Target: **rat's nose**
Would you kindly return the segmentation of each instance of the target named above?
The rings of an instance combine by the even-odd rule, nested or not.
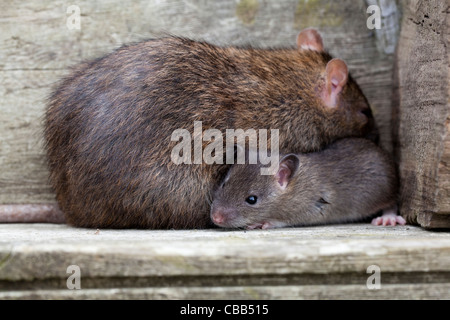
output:
[[[212,220],[214,223],[219,225],[224,223],[225,221],[225,216],[220,212],[214,212],[212,216]]]
[[[215,208],[213,207],[211,211],[211,219],[214,224],[224,226],[222,225],[226,225],[229,222],[237,217],[237,213],[236,210],[220,207]]]

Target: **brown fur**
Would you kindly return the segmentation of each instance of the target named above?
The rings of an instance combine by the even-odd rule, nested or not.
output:
[[[201,228],[210,226],[208,197],[211,189],[220,180],[223,165],[176,165],[171,162],[170,152],[177,143],[169,140],[174,129],[185,128],[192,133],[194,120],[203,121],[203,130],[214,127],[224,133],[226,128],[280,129],[280,150],[286,152],[306,152],[318,150],[340,137],[367,135],[374,127],[367,101],[351,77],[341,94],[338,108],[331,109],[324,106],[318,94],[324,85],[324,75],[326,64],[331,58],[327,53],[294,49],[275,49],[267,50],[248,48],[222,47],[175,37],[167,37],[124,46],[106,56],[77,66],[59,85],[50,97],[45,122],[45,135],[51,182],[57,194],[57,200],[69,224],[82,227],[105,228]]]

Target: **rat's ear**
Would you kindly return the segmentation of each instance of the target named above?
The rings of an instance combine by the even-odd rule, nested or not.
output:
[[[277,173],[275,174],[275,178],[277,181],[279,185],[282,190],[286,189],[287,186],[289,182],[298,168],[299,166],[299,159],[297,155],[293,154],[288,154],[281,159]]]
[[[322,38],[318,31],[312,28],[308,28],[303,30],[298,34],[297,39],[297,45],[298,49],[307,50],[311,50],[320,52],[324,51]]]
[[[337,97],[338,95],[346,84],[348,80],[348,69],[346,64],[343,60],[339,59],[333,59],[328,62],[326,67],[325,82],[325,86],[322,90],[321,97],[323,101],[327,107],[332,108],[336,107],[337,103]]]

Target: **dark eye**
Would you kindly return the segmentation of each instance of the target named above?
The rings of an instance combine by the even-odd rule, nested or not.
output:
[[[247,197],[245,201],[249,204],[252,205],[254,205],[257,201],[257,197],[253,195],[248,197]]]

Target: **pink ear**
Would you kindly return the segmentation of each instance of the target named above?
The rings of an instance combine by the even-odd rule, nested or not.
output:
[[[297,39],[297,43],[298,49],[307,50],[311,50],[321,52],[323,51],[323,43],[322,38],[318,32],[318,31],[312,28],[308,28],[303,30],[298,34]]]
[[[290,154],[285,156],[281,159],[279,166],[279,168],[275,176],[276,179],[279,185],[282,190],[286,189],[287,186],[292,177],[297,169],[299,165],[299,158],[294,154]]]
[[[326,106],[332,108],[336,107],[337,103],[337,99],[338,95],[346,84],[348,80],[348,69],[346,64],[343,60],[339,59],[333,59],[328,62],[326,67],[325,86],[322,91],[321,97]]]

